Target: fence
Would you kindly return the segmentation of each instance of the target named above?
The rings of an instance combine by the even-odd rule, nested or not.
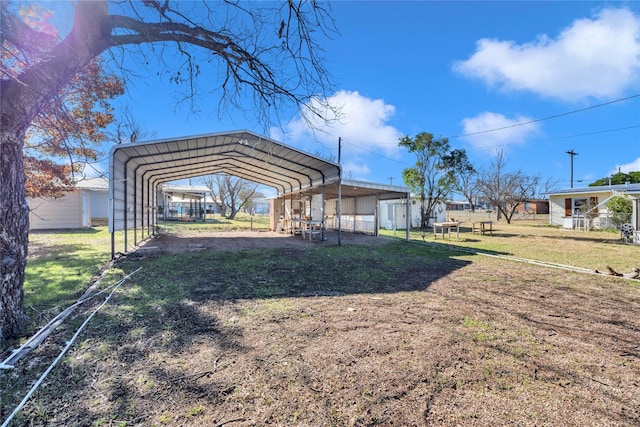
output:
[[[497,221],[497,211],[489,211],[479,210],[472,212],[469,210],[464,210],[462,211],[459,210],[455,211],[447,211],[447,219],[452,217],[462,222],[487,221]],[[515,213],[511,220],[514,221],[524,221],[522,220],[537,221],[543,223],[549,223],[549,214],[523,213]],[[503,216],[500,220],[507,221]]]
[[[372,215],[342,215],[340,227],[342,231],[371,234],[375,234],[375,217]],[[325,227],[329,229],[338,230],[338,220],[336,216],[325,217]]]

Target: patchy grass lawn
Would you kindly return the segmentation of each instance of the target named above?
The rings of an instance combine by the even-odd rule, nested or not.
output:
[[[385,245],[324,247],[198,252],[143,259],[130,258],[119,263],[114,273],[121,275],[142,267],[113,297],[88,326],[70,352],[53,371],[16,420],[14,425],[189,425],[247,426],[252,425],[348,426],[375,425],[640,425],[640,282],[570,272],[454,251],[437,239],[436,246],[393,241]],[[604,241],[585,233],[592,245],[583,246],[583,239],[555,235],[559,230],[521,225],[503,229],[501,223],[496,236],[466,236],[445,243],[534,258],[584,251],[583,257],[571,255],[554,261],[596,269],[609,265],[624,271],[635,265],[640,247],[615,243],[616,236],[603,234]],[[5,418],[87,315],[80,314],[13,370],[0,373],[1,417]]]
[[[538,221],[516,221],[511,224],[502,221],[493,223],[493,235],[471,234],[471,221],[461,223],[459,238],[453,233],[443,240],[439,234],[435,239],[431,230],[425,232],[417,230],[410,232],[412,241],[456,246],[465,249],[475,249],[500,254],[591,269],[605,270],[607,265],[617,270],[628,272],[634,267],[640,267],[638,256],[640,252],[640,246],[622,243],[619,231],[603,230],[590,231],[568,230],[557,227],[551,227],[547,223]],[[395,237],[404,239],[407,233],[403,230],[397,230]],[[381,230],[381,235],[393,236],[393,232],[389,230]]]

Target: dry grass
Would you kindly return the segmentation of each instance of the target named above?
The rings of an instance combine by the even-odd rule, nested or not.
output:
[[[640,291],[637,281],[575,273],[450,251],[444,247],[391,242],[387,245],[328,248],[310,245],[305,249],[210,251],[128,261],[119,265],[125,272],[141,266],[144,270],[120,290],[26,407],[15,425],[230,426],[273,425],[319,426],[526,425],[640,425]],[[27,378],[37,376],[70,334],[63,331],[13,371],[1,374],[2,416],[22,397]],[[510,239],[533,255],[544,238],[575,252],[579,239],[562,240],[534,233],[516,234],[513,227],[509,236],[475,236],[476,244],[495,244],[497,239]],[[610,244],[597,260],[608,264],[609,249],[623,249],[628,266],[638,259],[638,248]]]
[[[435,239],[431,230],[426,232],[414,231],[410,235],[414,241],[458,246],[467,249],[477,249],[500,254],[590,269],[604,270],[607,264],[618,270],[627,272],[640,265],[638,258],[640,246],[622,243],[619,232],[602,230],[592,231],[567,230],[557,227],[550,227],[546,221],[515,221],[511,224],[501,221],[493,224],[493,235],[471,234],[471,221],[461,222],[459,239],[454,236],[441,241],[440,235]],[[405,238],[404,230],[396,232],[396,237]],[[383,230],[383,235],[393,235],[391,231]]]

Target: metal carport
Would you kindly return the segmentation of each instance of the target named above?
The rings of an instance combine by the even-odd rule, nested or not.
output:
[[[133,232],[133,245],[138,244],[138,231],[141,239],[155,232],[158,185],[171,181],[219,173],[232,175],[274,188],[280,196],[308,191],[321,191],[340,188],[341,169],[338,164],[301,151],[274,140],[246,130],[236,131],[115,145],[110,152],[109,178],[109,230],[111,234],[112,258],[115,254],[115,231],[124,230],[124,252],[128,251],[129,232]],[[386,190],[365,187],[362,191],[386,192]]]

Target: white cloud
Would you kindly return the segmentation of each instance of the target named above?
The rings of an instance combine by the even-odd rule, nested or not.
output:
[[[395,107],[386,103],[381,99],[373,99],[363,96],[356,91],[339,91],[324,102],[339,109],[339,118],[328,124],[310,114],[311,125],[301,118],[293,120],[284,126],[284,134],[278,129],[272,129],[271,136],[291,145],[310,144],[314,142],[319,142],[325,147],[335,147],[337,153],[338,138],[342,137],[345,144],[342,149],[358,153],[369,152],[382,152],[383,155],[394,156],[399,152],[398,141],[402,134],[395,128],[387,123],[395,112]],[[315,101],[316,107],[322,103]]]
[[[609,175],[613,175],[619,172],[626,173],[640,171],[640,158],[637,158],[632,162],[615,166],[609,173]]]
[[[504,41],[486,38],[478,41],[476,51],[468,60],[456,62],[453,69],[469,78],[479,78],[488,85],[507,90],[526,90],[548,97],[571,101],[581,100],[585,98],[609,98],[621,94],[625,88],[637,85],[640,72],[640,19],[627,8],[614,9],[603,9],[591,19],[580,19],[575,21],[554,39],[542,34],[536,41],[519,45],[512,41]]]
[[[362,162],[353,161],[349,161],[342,165],[343,174],[347,179],[366,180],[366,178],[371,172],[370,168]]]
[[[523,144],[529,136],[539,133],[539,126],[535,123],[531,123],[522,125],[518,125],[532,120],[526,117],[520,116],[510,119],[499,113],[485,112],[474,117],[463,119],[462,124],[464,128],[464,133],[469,135],[462,138],[467,142],[473,146],[476,150],[495,150],[499,148],[507,150],[509,146]]]

